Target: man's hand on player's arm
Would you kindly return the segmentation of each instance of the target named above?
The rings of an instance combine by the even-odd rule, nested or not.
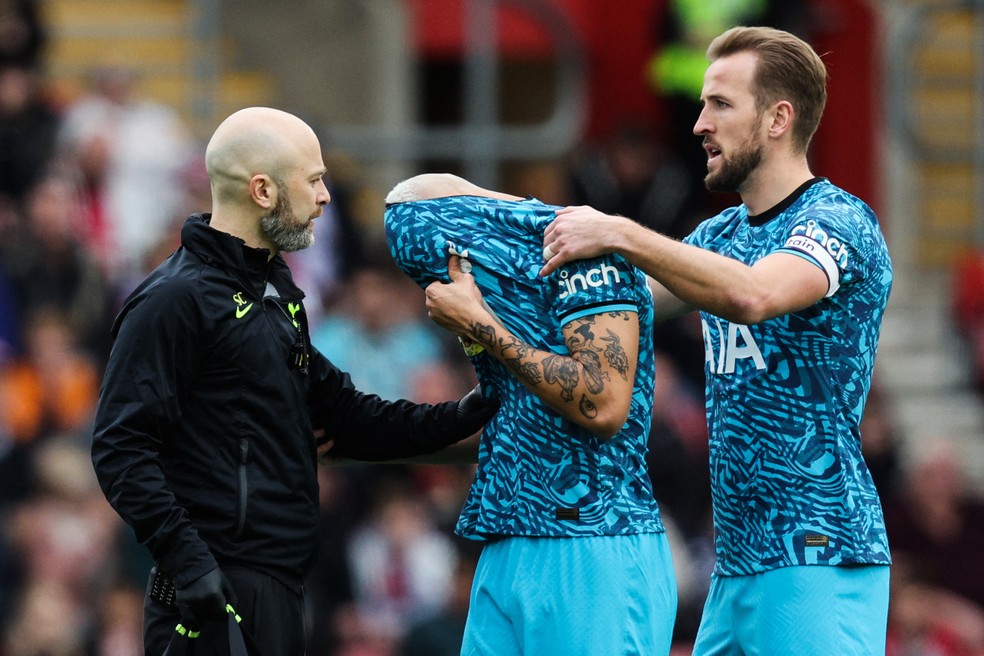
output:
[[[587,206],[571,206],[557,210],[555,219],[545,229],[543,244],[543,258],[545,263],[539,274],[541,277],[546,276],[568,262],[618,252],[619,235],[634,225],[641,227],[625,217],[606,214]]]

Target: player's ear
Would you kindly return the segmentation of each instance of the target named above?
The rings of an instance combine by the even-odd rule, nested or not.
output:
[[[795,115],[795,111],[791,103],[782,99],[774,104],[768,115],[769,125],[769,136],[773,138],[778,138],[791,130]]]
[[[268,175],[264,174],[257,174],[252,177],[249,182],[249,190],[250,196],[254,203],[265,209],[273,207],[276,203],[278,190],[276,185]]]

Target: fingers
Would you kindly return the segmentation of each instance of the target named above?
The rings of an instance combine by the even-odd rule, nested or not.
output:
[[[464,274],[461,267],[461,259],[458,255],[453,255],[449,258],[448,267],[448,272],[451,283],[456,282],[461,279]]]
[[[598,221],[607,216],[588,206],[569,206],[555,210],[555,219],[544,229],[543,248],[543,258],[545,263],[538,275],[544,277],[549,275],[568,262],[587,257],[593,257],[605,252],[598,239],[604,234],[597,226]]]
[[[564,221],[559,218],[579,208],[567,206],[555,211],[556,219],[549,224],[544,231],[543,246],[543,257],[545,264],[541,269],[538,275],[544,277],[550,274],[567,261],[566,257],[559,256],[561,250],[560,241],[562,237]]]
[[[566,260],[559,254],[554,252],[551,244],[545,243],[543,250],[543,256],[545,263],[538,274],[540,277],[544,277],[550,274],[562,265]]]

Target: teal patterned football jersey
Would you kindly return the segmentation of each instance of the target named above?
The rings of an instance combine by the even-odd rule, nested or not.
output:
[[[890,555],[879,497],[862,456],[860,422],[871,382],[881,323],[893,281],[891,260],[875,215],[865,203],[822,178],[815,178],[768,213],[750,218],[744,205],[733,207],[699,225],[684,241],[750,265],[778,251],[802,257],[825,271],[829,284],[827,296],[809,308],[752,325],[742,325],[702,312],[701,320],[705,345],[706,398],[716,545],[716,574],[744,575],[792,565],[889,564]]]
[[[483,430],[477,472],[456,527],[457,534],[476,540],[505,536],[573,537],[663,532],[663,527],[652,491],[645,460],[653,403],[654,366],[652,297],[644,274],[618,255],[575,262],[541,279],[543,233],[557,208],[534,199],[511,201],[465,195],[390,204],[385,211],[385,233],[391,254],[401,269],[422,287],[434,281],[448,282],[447,265],[450,253],[462,256],[491,310],[516,336],[538,349],[568,355],[561,327],[580,317],[615,311],[637,312],[641,339],[630,414],[621,431],[606,442],[561,416],[525,387],[507,368],[475,344],[465,348],[485,394],[499,398],[503,406]]]

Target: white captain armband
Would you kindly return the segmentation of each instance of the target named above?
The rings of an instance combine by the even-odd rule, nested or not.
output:
[[[829,246],[841,246],[836,253],[831,253],[828,246],[811,237],[800,234],[796,234],[789,237],[781,250],[789,251],[802,256],[820,266],[828,280],[828,290],[824,298],[832,297],[840,286],[840,269],[834,255],[847,257],[846,247],[838,244],[836,239],[827,240]]]

